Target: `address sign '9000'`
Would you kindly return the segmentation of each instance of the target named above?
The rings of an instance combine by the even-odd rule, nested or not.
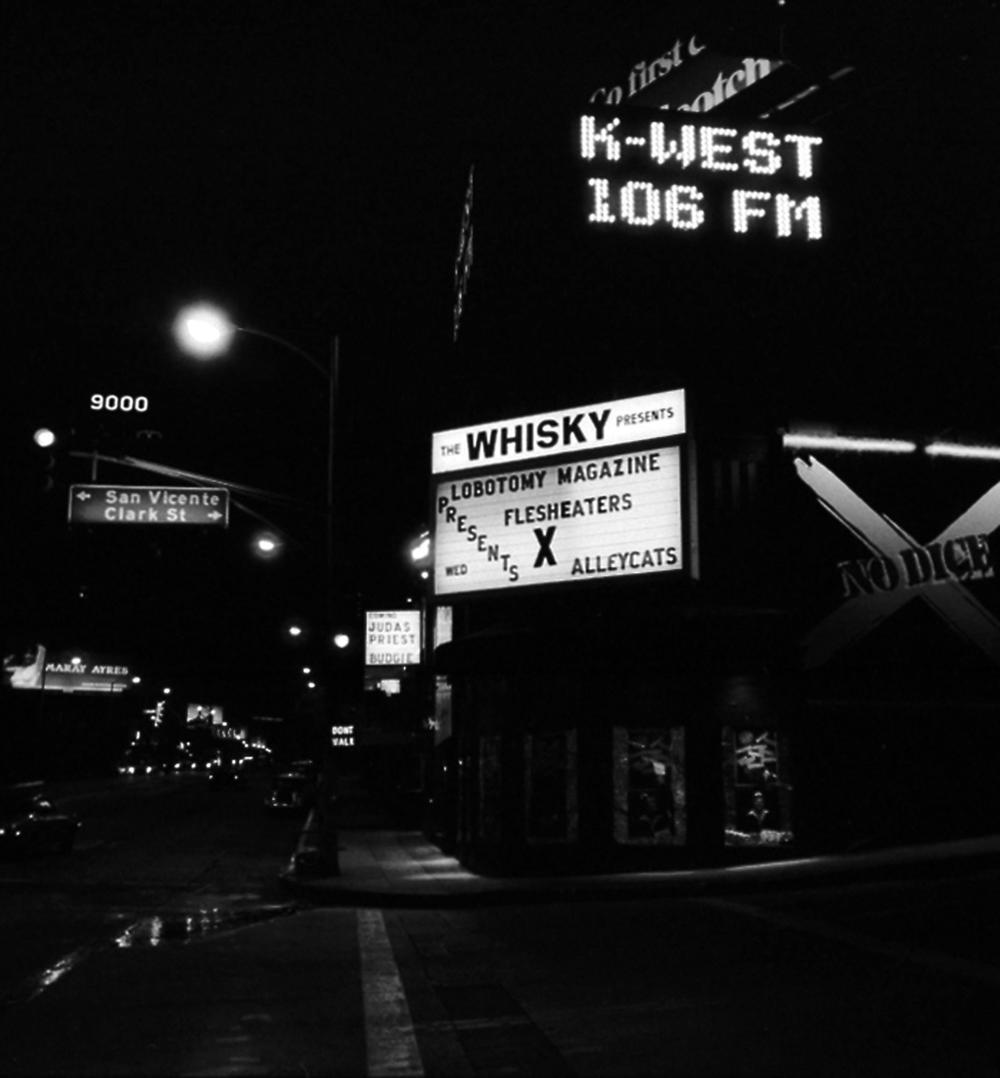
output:
[[[686,233],[716,231],[784,239],[819,240],[823,234],[823,202],[816,188],[823,141],[818,135],[780,131],[768,125],[710,122],[688,118],[671,120],[656,112],[648,119],[639,110],[626,116],[602,113],[583,115],[579,121],[578,155],[588,166],[586,209],[588,222],[597,227]]]

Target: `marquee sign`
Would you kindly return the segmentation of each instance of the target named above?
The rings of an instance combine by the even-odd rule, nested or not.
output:
[[[685,112],[673,116],[641,110],[617,113],[597,109],[579,117],[576,156],[585,165],[584,214],[593,228],[673,234],[718,232],[793,241],[816,241],[823,237],[823,201],[817,187],[823,160],[823,138],[803,131],[789,132],[758,121],[712,121]]]
[[[684,433],[686,420],[684,390],[674,390],[580,408],[549,412],[516,419],[435,433],[432,437],[432,473],[502,466],[518,461],[676,436]]]
[[[808,634],[805,643],[805,665],[818,667],[844,648],[864,636],[898,610],[915,599],[926,603],[954,630],[1000,666],[1000,622],[967,590],[968,583],[994,577],[994,557],[989,536],[1000,524],[1000,482],[992,487],[930,542],[922,545],[888,517],[877,512],[822,463],[811,457],[794,461],[797,472],[823,506],[868,548],[871,556],[839,563],[838,569],[845,602]]]
[[[419,664],[421,656],[421,614],[419,610],[405,609],[385,611],[366,611],[365,666],[398,666]]]
[[[434,585],[437,596],[683,571],[683,551],[684,532],[680,445],[667,443],[685,433],[685,399],[683,389],[434,434],[433,470],[440,474],[465,469],[438,482],[435,492]],[[510,462],[532,462],[511,469]]]

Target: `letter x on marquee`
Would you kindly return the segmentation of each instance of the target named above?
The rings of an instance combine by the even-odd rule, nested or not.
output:
[[[937,612],[954,630],[1000,665],[1000,623],[957,579],[930,581],[914,587],[861,596],[848,600],[808,634],[805,641],[805,664],[809,667],[820,666],[839,650],[861,638],[911,600],[919,598]],[[798,475],[810,488],[824,507],[878,556],[892,558],[920,545],[894,522],[871,508],[825,465],[811,458],[794,460]],[[942,542],[972,533],[989,533],[1000,525],[1000,486],[999,482],[977,500],[933,541]]]
[[[552,525],[547,529],[534,528],[534,534],[539,544],[539,550],[533,567],[538,568],[543,565],[557,565],[556,559],[551,549],[551,544],[556,532],[556,526]]]

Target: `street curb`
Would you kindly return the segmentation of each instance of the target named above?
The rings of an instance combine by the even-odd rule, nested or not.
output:
[[[321,829],[316,822],[316,810],[311,808],[288,866],[278,877],[283,880],[289,876],[292,880],[324,877],[327,878],[339,876],[336,840],[335,838],[332,859],[329,850],[329,837],[325,841]]]
[[[296,898],[315,906],[407,908],[462,908],[584,901],[632,901],[653,898],[697,898],[709,895],[787,890],[821,884],[844,885],[877,880],[887,882],[939,877],[958,864],[983,868],[1000,867],[1000,837],[921,847],[903,847],[878,852],[705,869],[581,877],[507,878],[495,880],[483,876],[462,886],[425,888],[395,887],[389,884],[384,888],[352,884],[349,879],[305,879],[290,869],[280,875],[280,883]]]

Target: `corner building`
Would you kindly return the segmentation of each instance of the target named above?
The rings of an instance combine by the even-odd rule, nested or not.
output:
[[[904,46],[869,37],[822,46],[822,17],[773,39],[769,23],[713,41],[686,59],[681,94],[707,103],[724,65],[769,57],[774,71],[697,116],[631,93],[613,108],[588,100],[586,72],[559,88],[531,119],[482,144],[456,197],[455,323],[435,423],[436,433],[504,426],[510,449],[525,448],[525,422],[568,412],[586,414],[602,404],[684,391],[684,428],[659,442],[626,441],[600,454],[677,453],[680,564],[641,565],[627,541],[617,562],[577,549],[580,572],[551,584],[483,587],[441,577],[428,603],[437,621],[435,791],[428,828],[471,865],[503,872],[715,864],[981,833],[996,827],[1000,639],[993,550],[1000,458],[941,453],[942,429],[956,445],[983,445],[989,417],[967,379],[988,341],[987,299],[965,211],[996,231],[987,194],[949,165],[958,134],[917,81],[870,96],[885,62],[919,67],[919,33]],[[527,512],[508,490],[491,519],[456,501],[450,526],[483,531],[470,540],[486,553],[517,521],[532,527],[541,568],[569,556],[548,533],[562,518]],[[446,548],[439,484],[567,465],[598,449],[581,441],[485,470],[482,459],[431,478],[436,551]],[[609,44],[608,69],[630,71],[656,40],[690,42],[698,26],[665,27],[660,16],[641,35]],[[986,63],[959,64],[957,49],[942,55],[961,100],[983,99]],[[917,179],[904,151],[916,137],[940,139]],[[968,201],[926,215],[927,198],[947,182]],[[947,251],[959,300],[941,303],[938,270]],[[648,82],[664,96],[679,68]],[[925,378],[948,358],[952,378]],[[613,76],[593,71],[594,88]]]

